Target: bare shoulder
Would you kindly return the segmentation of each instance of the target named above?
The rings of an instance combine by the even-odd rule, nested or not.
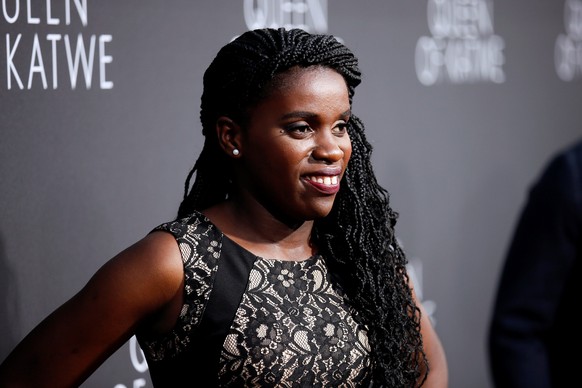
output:
[[[135,307],[144,309],[140,315],[159,309],[172,300],[183,285],[183,265],[179,249],[176,240],[171,234],[161,231],[157,231],[149,234],[117,255],[104,265],[95,275],[91,282],[105,283],[110,287],[117,289],[121,286],[128,295],[133,294],[134,302],[138,302]],[[103,288],[102,284],[99,288]]]
[[[130,266],[137,266],[143,271],[145,275],[155,275],[158,277],[174,279],[176,278],[181,279],[183,270],[181,257],[177,242],[173,236],[169,233],[161,231],[156,231],[149,234],[113,258],[112,262],[119,261],[122,268],[125,263]]]

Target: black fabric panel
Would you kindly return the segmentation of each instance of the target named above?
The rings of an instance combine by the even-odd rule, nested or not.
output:
[[[156,388],[163,387],[214,387],[218,385],[219,360],[225,338],[230,328],[243,294],[246,289],[251,269],[257,257],[223,235],[221,255],[218,264],[218,269],[210,297],[200,323],[191,338],[194,344],[189,350],[180,354],[175,358],[163,360],[150,370],[152,381]]]
[[[244,249],[227,237],[223,235],[222,248],[222,254],[212,292],[199,327],[199,337],[203,346],[198,353],[202,358],[198,361],[205,366],[206,375],[214,377],[207,384],[217,385],[218,363],[226,335],[227,335],[248,282],[250,271],[257,257]]]

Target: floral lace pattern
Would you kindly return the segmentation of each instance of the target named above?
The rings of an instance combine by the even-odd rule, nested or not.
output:
[[[250,386],[263,387],[268,386],[289,387],[303,386],[318,387],[324,386],[347,387],[368,385],[370,377],[369,347],[366,334],[354,321],[340,291],[332,287],[324,260],[318,255],[301,262],[257,259],[251,272],[249,282],[224,345],[220,362],[221,367],[219,382],[221,386]]]
[[[342,292],[331,283],[325,260],[320,256],[315,256],[300,262],[263,259],[257,256],[249,275],[248,283],[224,343],[218,366],[218,382],[220,386],[271,387],[343,387],[368,386],[371,379],[370,350],[366,333],[352,318],[353,311],[345,301]],[[185,272],[184,303],[175,328],[167,335],[154,339],[137,337],[148,362],[166,361],[197,347],[193,341],[194,333],[201,320],[210,297],[220,260],[236,260],[242,257],[223,257],[222,244],[224,236],[202,213],[195,213],[190,217],[163,224],[154,229],[167,231],[175,237],[181,252]],[[245,250],[237,245],[237,249]]]
[[[180,220],[162,224],[153,230],[167,231],[174,235],[179,247],[184,265],[185,279],[184,302],[177,325],[170,333],[162,338],[154,340],[143,339],[139,338],[140,346],[148,358],[155,361],[161,360],[179,353],[186,349],[190,343],[190,331],[199,324],[209,297],[218,266],[217,266],[221,251],[222,234],[204,217],[198,213],[194,215]]]

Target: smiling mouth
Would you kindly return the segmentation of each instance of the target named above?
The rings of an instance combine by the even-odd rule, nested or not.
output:
[[[335,186],[338,184],[339,180],[339,176],[338,175],[334,175],[332,176],[307,176],[306,179],[307,180],[311,182],[317,183],[321,185],[330,186]]]
[[[316,176],[314,175],[312,176],[305,176],[304,180],[308,183],[319,192],[325,195],[331,195],[335,194],[339,191],[340,185],[340,175],[330,175],[332,176],[324,175],[320,175]]]

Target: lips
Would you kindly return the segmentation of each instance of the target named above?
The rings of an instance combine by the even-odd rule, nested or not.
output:
[[[325,194],[334,194],[339,191],[340,183],[339,185],[340,179],[339,175],[310,175],[304,177],[304,180],[313,187],[319,191]]]

